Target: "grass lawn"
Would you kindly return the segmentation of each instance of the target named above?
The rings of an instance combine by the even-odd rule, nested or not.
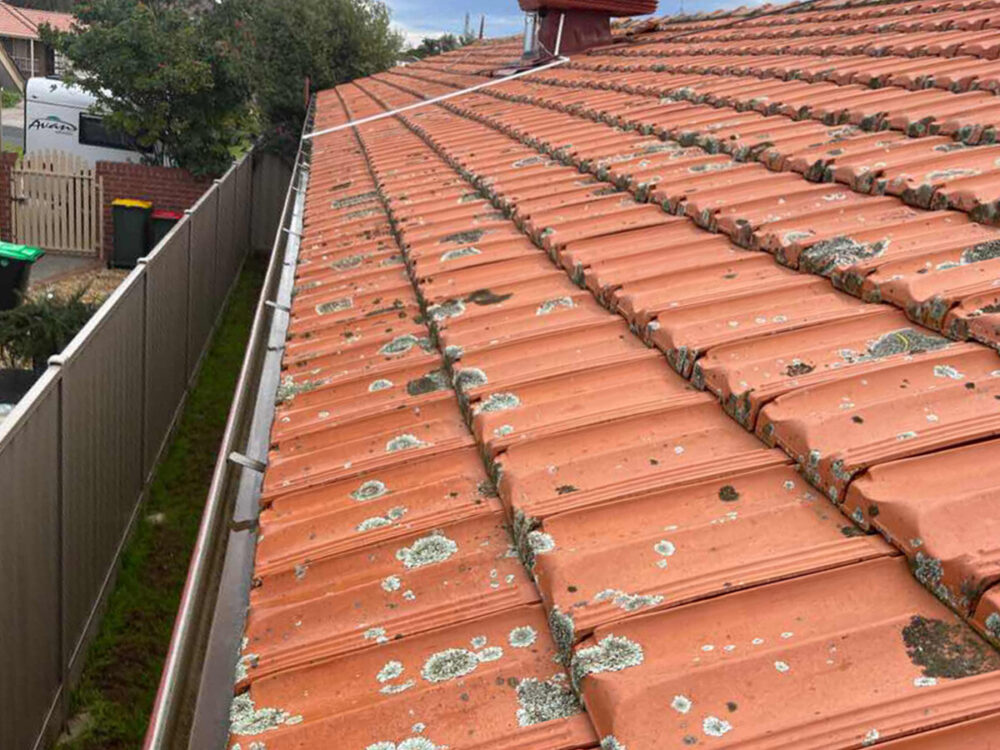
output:
[[[56,746],[62,750],[134,750],[142,745],[196,535],[264,273],[264,262],[251,258],[245,267],[186,406],[177,433],[155,475],[148,504],[141,512],[136,531],[123,553],[122,567],[97,636],[88,653],[81,681],[71,697],[70,729]]]

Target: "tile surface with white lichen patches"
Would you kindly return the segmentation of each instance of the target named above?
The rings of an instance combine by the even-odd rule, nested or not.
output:
[[[308,220],[322,210],[314,197],[328,179],[321,168],[311,176],[301,260],[303,282],[293,304],[286,403],[277,414],[265,483],[260,541],[244,646],[239,663],[231,742],[242,747],[267,731],[267,748],[344,742],[338,716],[366,704],[371,720],[353,723],[358,747],[399,750],[432,750],[470,741],[466,729],[444,719],[449,701],[468,702],[471,711],[493,713],[480,730],[483,742],[568,750],[596,742],[564,672],[556,664],[543,610],[536,606],[538,594],[516,554],[493,487],[462,416],[470,405],[454,392],[488,384],[489,376],[472,366],[458,379],[450,364],[466,351],[434,338],[458,319],[486,331],[499,320],[538,319],[526,333],[559,331],[562,312],[592,314],[592,307],[578,305],[564,276],[536,256],[514,254],[494,270],[499,280],[487,283],[474,271],[443,271],[419,289],[399,263],[370,267],[356,243],[368,246],[372,232],[389,231],[389,216],[377,205],[344,226]],[[480,242],[487,252],[448,257],[447,262],[489,254],[490,235],[516,236],[495,212],[481,215],[467,202],[467,216],[487,229],[438,231],[423,221],[403,225],[414,243]],[[517,408],[517,395],[501,387],[477,400],[477,411],[492,414]],[[371,663],[371,682],[330,680],[361,660]],[[346,131],[349,145],[334,160],[365,168],[366,154]],[[297,708],[252,708],[279,694]],[[338,251],[316,249],[313,243],[328,234],[339,238]],[[399,722],[401,701],[423,720]],[[379,336],[363,322],[376,317],[387,325]],[[399,329],[388,321],[394,316],[423,327]],[[536,311],[553,300],[551,316]],[[430,314],[415,314],[418,298]],[[469,622],[462,637],[454,626]],[[315,260],[330,270],[314,271]]]
[[[462,421],[454,399],[436,399],[428,403],[414,402],[411,396],[400,408],[390,407],[378,413],[329,425],[321,423],[309,432],[296,435],[271,448],[265,485],[268,490],[351,477],[363,471],[391,465],[401,452],[411,457],[432,455],[471,444],[471,439]]]
[[[864,524],[880,532],[907,555],[918,579],[937,596],[968,617],[973,613],[983,592],[1000,581],[1000,552],[995,541],[1000,533],[1000,518],[994,513],[1000,502],[1000,476],[989,469],[1000,462],[1000,441],[994,440],[875,466],[851,484],[844,502],[844,511],[861,519]]]
[[[482,746],[549,748],[578,748],[597,742],[569,684],[569,677],[553,660],[555,648],[547,633],[544,613],[539,606],[514,607],[484,619],[386,643],[377,647],[256,678],[240,701],[285,706],[281,711],[242,713],[233,722],[232,742],[242,740],[266,725],[268,748],[344,746],[364,748],[378,742],[399,742],[417,734],[441,747]],[[507,648],[508,635],[518,630],[535,632],[536,639],[530,648]],[[456,703],[476,710],[476,722],[467,724],[452,718]],[[351,680],[331,680],[330,675],[351,674]],[[414,733],[414,723],[418,718],[423,726]],[[478,648],[469,644],[476,641],[485,644]]]
[[[501,513],[493,512],[437,530],[360,548],[353,553],[311,560],[306,575],[296,579],[281,568],[261,577],[251,596],[251,610],[246,624],[247,649],[256,655],[251,668],[245,670],[244,681],[275,672],[299,661],[303,653],[319,658],[355,651],[389,639],[404,637],[497,612],[510,607],[537,601],[537,591],[517,559],[506,554],[509,538]]]
[[[611,734],[625,746],[650,747],[671,737],[681,743],[690,734],[704,743],[715,737],[755,746],[808,748],[849,747],[867,735],[876,719],[880,738],[889,739],[1000,708],[1000,658],[978,635],[914,581],[899,558],[868,562],[740,592],[674,610],[601,627],[575,649],[572,672],[600,737]],[[829,680],[841,687],[825,691],[822,704],[801,698],[810,686]],[[859,578],[880,591],[879,598],[855,584]],[[673,695],[672,710],[662,710],[663,695]],[[752,619],[739,615],[747,610],[756,613]]]
[[[489,492],[485,490],[486,477],[479,457],[472,447],[424,459],[404,461],[350,478],[273,496],[261,516],[262,538],[258,544],[257,573],[263,576],[283,570],[306,559],[319,560],[381,543],[387,539],[404,538],[418,531],[431,531],[442,524],[490,513]],[[373,527],[369,519],[386,518],[390,523]]]
[[[878,536],[861,534],[789,466],[726,476],[706,482],[669,489],[546,518],[540,527],[559,542],[550,553],[535,557],[534,572],[545,602],[573,615],[578,639],[594,628],[643,612],[677,606],[696,599],[831,567],[893,554],[893,549]]]
[[[1000,310],[1000,147],[996,146],[998,41],[987,8],[944,3],[824,3],[621,21],[613,33],[641,42],[599,47],[546,70],[412,110],[407,105],[491,80],[522,53],[517,40],[483,42],[318,93],[314,131],[396,109],[396,115],[312,138],[303,230],[267,472],[246,642],[238,658],[232,746],[268,748],[626,750],[666,746],[806,748],[921,745],[921,734],[972,747],[1000,709],[1000,615],[990,443],[1000,428]]]
[[[757,424],[757,433],[770,442],[780,446],[798,461],[806,475],[839,503],[848,481],[869,466],[1000,434],[1000,371],[996,354],[980,347],[967,344],[915,355],[895,365],[865,374],[860,374],[783,395],[764,408]],[[942,375],[946,373],[962,374],[959,378]]]

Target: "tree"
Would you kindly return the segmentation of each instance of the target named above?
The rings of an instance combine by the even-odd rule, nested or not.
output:
[[[305,84],[307,80],[312,91],[329,88],[356,78],[372,75],[393,65],[402,47],[402,37],[391,29],[389,12],[385,4],[376,0],[228,0],[243,3],[243,13],[249,20],[254,41],[253,71],[255,98],[263,119],[268,124],[267,135],[271,144],[294,149],[306,110]]]
[[[45,28],[42,36],[71,60],[75,71],[67,79],[95,94],[108,126],[153,149],[149,161],[161,161],[163,156],[197,174],[218,174],[261,132],[268,144],[293,152],[306,111],[306,82],[314,91],[382,71],[393,64],[402,46],[402,37],[391,29],[389,11],[380,0],[136,0],[88,0],[76,6],[78,25],[68,34]]]
[[[76,6],[77,25],[72,32],[61,33],[45,26],[41,37],[70,59],[75,71],[66,78],[94,95],[110,129],[126,134],[149,151],[148,161],[161,164],[164,156],[196,174],[220,174],[255,134],[258,126],[251,96],[251,66],[246,50],[252,41],[244,21],[230,2],[214,3],[207,10],[197,11],[182,0],[89,0]]]
[[[407,54],[421,59],[457,49],[470,43],[475,40],[475,37],[468,35],[463,35],[457,36],[447,33],[436,38],[430,37],[424,37],[419,45],[407,50]]]

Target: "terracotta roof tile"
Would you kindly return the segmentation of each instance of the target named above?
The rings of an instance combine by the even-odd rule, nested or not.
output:
[[[996,750],[1000,745],[1000,716],[992,715],[955,724],[941,729],[924,732],[883,744],[891,750],[946,750],[957,747],[976,747],[985,750]]]
[[[247,622],[245,651],[255,654],[252,672],[255,680],[321,659],[370,647],[374,644],[448,626],[537,601],[538,593],[515,554],[509,552],[509,537],[497,511],[464,522],[356,550],[352,555],[314,561],[309,555],[281,576],[263,576],[261,588],[256,590]],[[356,567],[366,570],[363,581]],[[311,578],[321,578],[319,582],[310,586]],[[347,585],[352,576],[358,579],[353,585]],[[329,586],[333,580],[338,584],[334,591]]]
[[[618,43],[544,72],[313,139],[305,222],[261,516],[261,536],[234,705],[232,745],[266,740],[267,747],[452,748],[647,748],[668,742],[764,747],[990,747],[1000,699],[1000,602],[993,465],[1000,425],[997,223],[1000,183],[996,154],[997,21],[993,2],[821,2],[807,6],[670,17],[620,25]],[[483,82],[521,54],[518,39],[475,46],[357,81],[318,95],[317,130]],[[569,678],[559,665],[575,650]]]
[[[789,467],[779,467],[754,472],[726,474],[707,482],[657,491],[547,518],[539,530],[552,540],[552,549],[536,556],[534,570],[546,604],[572,619],[576,639],[582,638],[598,627],[637,613],[666,608],[787,577],[895,553],[881,538],[859,533],[853,524],[829,509],[827,502]]]
[[[231,741],[245,744],[259,739],[274,749],[339,746],[363,748],[411,740],[403,747],[529,747],[541,750],[572,750],[594,745],[593,731],[574,698],[564,672],[553,661],[554,650],[540,606],[509,609],[492,617],[382,644],[351,655],[316,662],[296,670],[260,677],[234,703]],[[467,721],[472,710],[476,721]]]
[[[920,331],[900,313],[880,306],[863,306],[855,317],[770,335],[752,336],[736,342],[712,347],[694,366],[693,380],[718,396],[728,413],[750,429],[754,427],[761,408],[783,394],[818,384],[837,381],[850,374],[871,372],[894,364],[929,348],[958,346],[946,339]]]
[[[46,23],[59,31],[69,31],[74,21],[74,16],[69,13],[31,9],[12,5],[7,3],[0,3],[0,36],[30,39],[40,39],[38,27]]]
[[[707,743],[730,746],[818,748],[863,746],[997,710],[1000,699],[998,654],[916,582],[900,560],[882,559],[724,596],[666,612],[600,628],[576,650],[572,672],[581,685],[589,714],[600,737],[612,736],[623,746],[652,747],[668,738],[680,746]],[[966,654],[962,669],[942,668],[935,655],[955,649]]]
[[[36,9],[25,7],[18,7],[18,12],[24,16],[37,27],[43,24],[47,24],[60,31],[70,31],[75,19],[73,14],[47,10]]]
[[[261,517],[261,525],[267,532],[259,544],[258,565],[289,564],[291,560],[338,553],[486,512],[486,502],[493,492],[472,447],[430,457],[401,461],[394,465],[333,482],[321,483],[302,489],[265,492],[263,499],[267,506]],[[385,524],[369,520],[384,518]],[[390,514],[393,508],[405,509]]]
[[[915,354],[909,360],[868,373],[849,375],[836,381],[799,390],[779,397],[761,411],[756,432],[769,442],[780,445],[798,461],[809,477],[835,500],[842,501],[847,483],[863,470],[875,464],[1000,434],[1000,377],[996,352],[968,344]],[[889,350],[920,347],[905,336],[890,336],[880,347]]]
[[[990,441],[875,466],[851,484],[844,501],[844,510],[864,526],[876,529],[907,555],[916,573],[941,598],[966,615],[973,613],[983,592],[1000,582],[1000,550],[995,543],[1000,519],[994,513],[1000,491],[1000,479],[984,468],[993,465],[1000,453],[1000,441]]]
[[[716,477],[736,468],[750,469],[782,462],[784,457],[770,451],[724,416],[713,400],[706,396],[697,404],[670,408],[569,431],[557,437],[512,445],[498,460],[502,469],[501,496],[524,518],[540,518],[552,513],[601,503],[613,498],[662,486]]]

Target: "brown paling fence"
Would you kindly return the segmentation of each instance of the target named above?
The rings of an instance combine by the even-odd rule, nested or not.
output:
[[[0,427],[0,665],[0,748],[21,749],[45,744],[61,721],[67,698],[67,683],[82,665],[85,646],[154,469],[184,403],[226,299],[250,247],[253,155],[248,154],[212,185],[175,228],[125,280],[49,368]]]

